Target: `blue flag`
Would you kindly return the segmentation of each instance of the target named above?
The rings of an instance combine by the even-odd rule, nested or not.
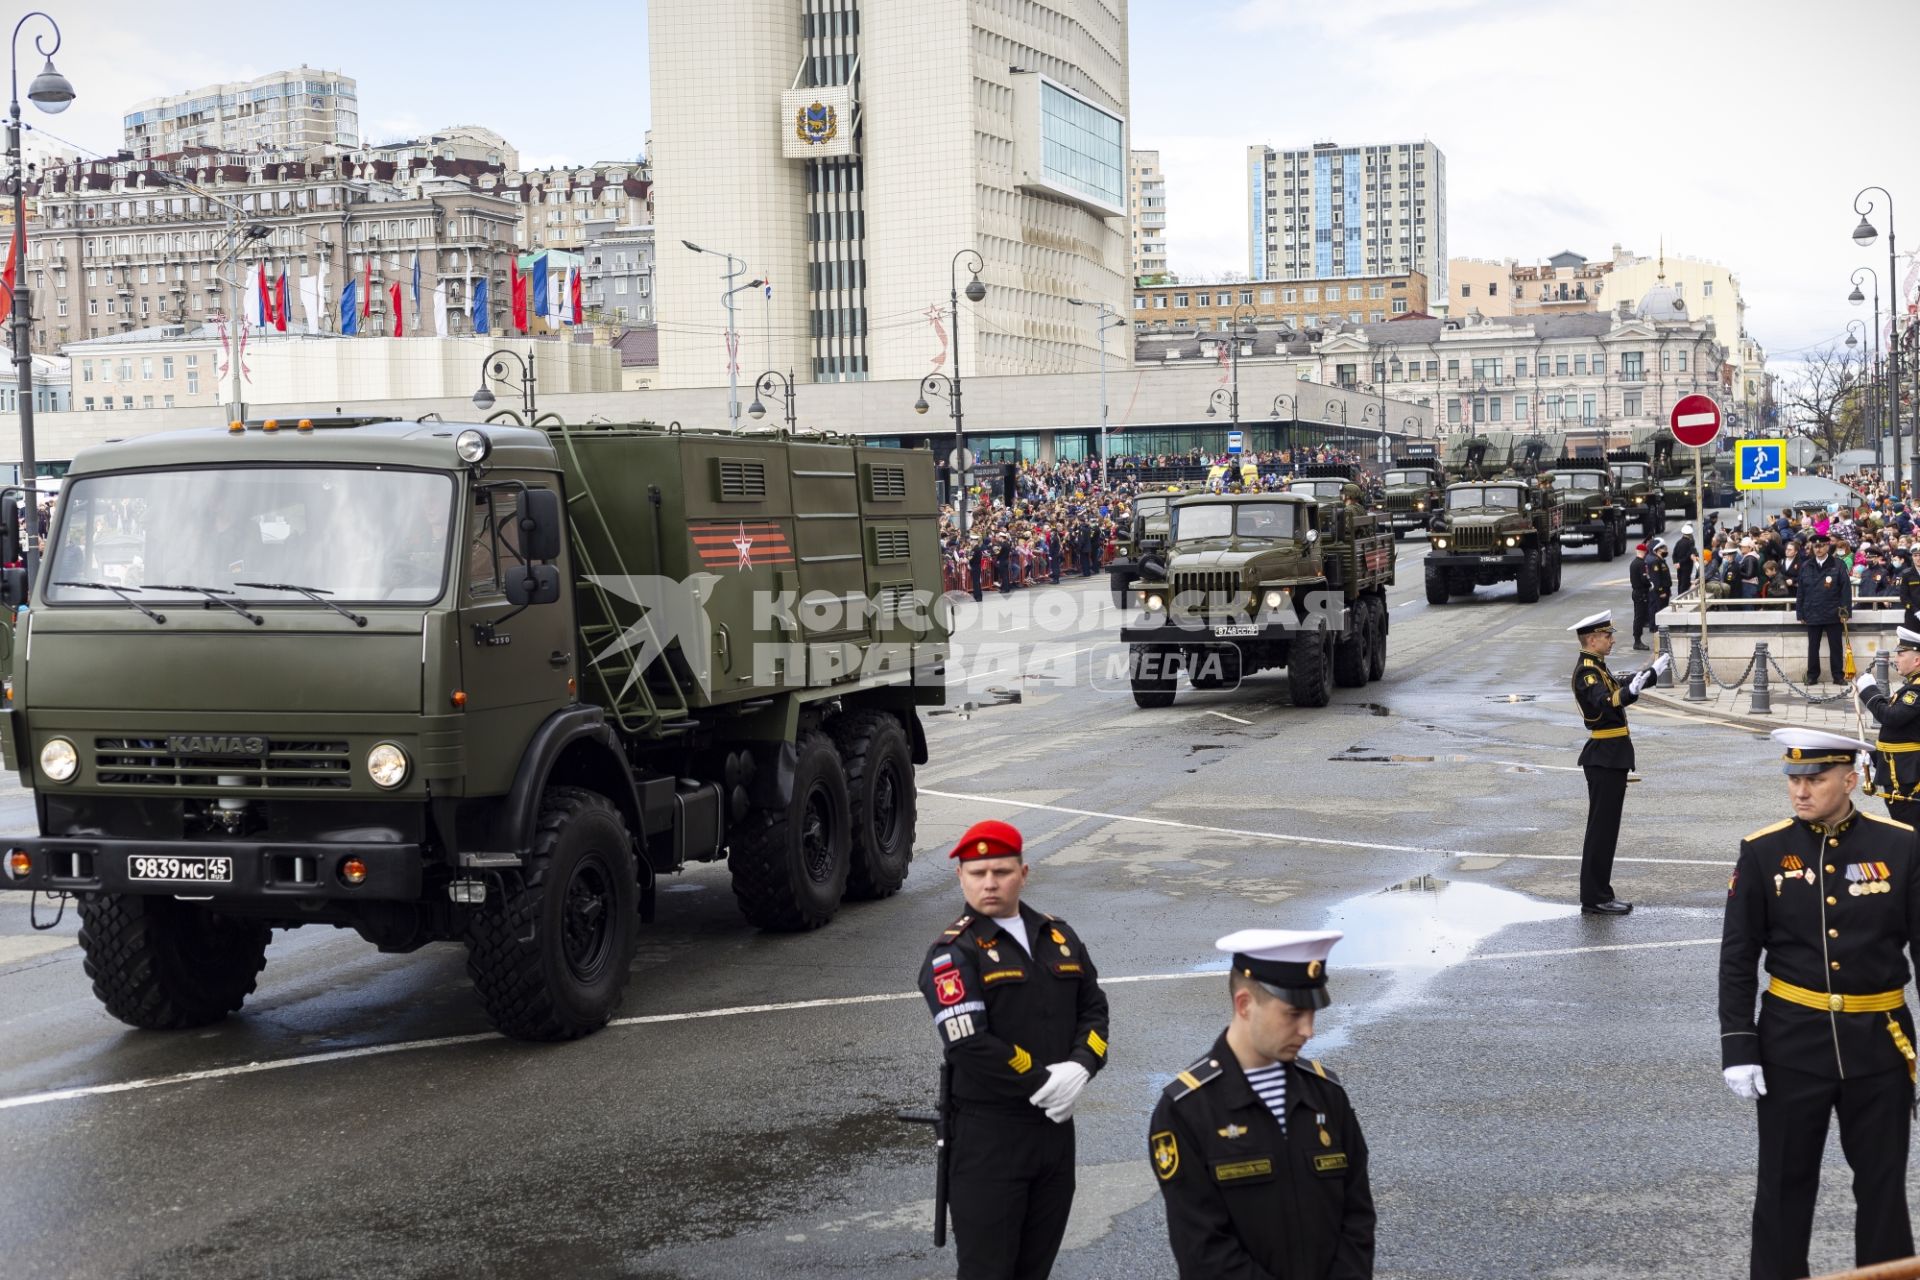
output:
[[[419,255],[417,249],[413,256],[411,287],[413,304],[417,316],[420,306],[421,278],[421,271]]]
[[[532,268],[533,274],[533,300],[532,311],[534,315],[543,317],[547,315],[549,295],[547,254],[543,253],[534,259]]]
[[[475,334],[490,334],[490,320],[488,302],[488,281],[484,278],[476,281],[473,288],[471,311],[473,330]]]
[[[341,334],[348,336],[358,335],[359,308],[357,304],[357,281],[349,278],[343,290],[340,309],[341,323]]]

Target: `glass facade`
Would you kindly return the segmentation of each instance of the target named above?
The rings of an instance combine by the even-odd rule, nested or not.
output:
[[[1126,209],[1126,158],[1121,120],[1049,83],[1041,81],[1041,131],[1043,176],[1049,181],[1111,208]]]

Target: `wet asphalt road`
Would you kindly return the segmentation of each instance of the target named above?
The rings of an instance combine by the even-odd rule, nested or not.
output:
[[[1642,782],[1631,788],[1615,886],[1640,906],[1626,921],[1580,917],[1571,905],[1585,803],[1578,719],[1566,690],[1575,617],[1627,603],[1624,565],[1569,559],[1564,591],[1534,607],[1515,605],[1510,584],[1437,609],[1423,603],[1416,547],[1402,547],[1387,677],[1318,711],[1293,711],[1278,673],[1149,712],[1088,680],[1108,630],[1095,618],[1049,632],[1032,615],[1101,596],[1097,581],[1018,595],[960,633],[963,665],[978,644],[1051,646],[1031,671],[996,666],[953,692],[979,705],[930,718],[916,866],[902,895],[847,908],[829,929],[796,938],[755,934],[735,914],[723,866],[699,868],[671,883],[643,940],[622,1023],[572,1046],[525,1046],[488,1036],[454,946],[384,957],[347,932],[277,934],[259,992],[242,1015],[202,1032],[168,1036],[131,1032],[96,1008],[82,973],[72,920],[34,934],[16,897],[0,901],[0,1267],[5,1276],[933,1277],[952,1274],[951,1255],[930,1248],[931,1139],[891,1113],[931,1102],[936,1047],[912,980],[925,947],[961,909],[943,851],[977,817],[1010,817],[1027,833],[1033,904],[1075,923],[1110,982],[1112,1059],[1078,1109],[1079,1195],[1057,1277],[1173,1277],[1144,1129],[1156,1091],[1219,1031],[1226,1006],[1211,939],[1243,925],[1346,928],[1314,1052],[1342,1073],[1368,1132],[1379,1211],[1379,1275],[1414,1278],[1743,1275],[1754,1121],[1719,1082],[1713,972],[1728,868],[1739,836],[1786,811],[1772,746],[1747,732],[1642,709],[1633,716]],[[1851,1207],[1833,1144],[1814,1261],[1837,1268],[1850,1260]],[[0,821],[17,830],[32,820],[29,798],[0,792]],[[131,1082],[132,1090],[46,1097],[49,1092]],[[441,1043],[358,1057],[351,1050],[446,1039]]]

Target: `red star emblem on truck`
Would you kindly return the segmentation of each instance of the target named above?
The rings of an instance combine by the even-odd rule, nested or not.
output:
[[[739,560],[737,568],[741,570],[750,569],[753,564],[751,553],[753,542],[752,536],[748,535],[742,522],[739,527],[738,533],[732,544],[739,552]]]

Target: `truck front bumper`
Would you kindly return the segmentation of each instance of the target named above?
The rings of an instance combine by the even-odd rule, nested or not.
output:
[[[1518,566],[1524,560],[1521,551],[1517,548],[1488,552],[1429,552],[1424,562],[1427,566],[1443,569],[1476,569],[1499,565],[1509,565]]]
[[[280,898],[340,900],[418,900],[423,882],[422,846],[408,843],[298,843],[233,840],[150,840],[13,836],[0,843],[7,863],[0,875],[0,890],[127,894],[259,901]],[[349,859],[358,859],[365,869],[365,879],[351,885],[343,878],[342,869]],[[15,854],[26,853],[31,865],[24,875],[14,874]],[[166,877],[167,870],[182,871],[179,876]]]

